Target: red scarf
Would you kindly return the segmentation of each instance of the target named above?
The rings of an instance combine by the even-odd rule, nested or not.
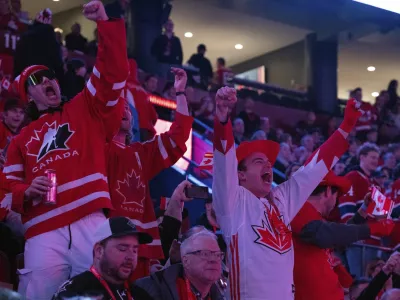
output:
[[[179,300],[197,300],[196,296],[193,292],[191,288],[189,280],[184,278],[178,277],[176,281],[176,285],[179,297]],[[210,300],[211,300],[211,297],[209,296],[205,299]]]

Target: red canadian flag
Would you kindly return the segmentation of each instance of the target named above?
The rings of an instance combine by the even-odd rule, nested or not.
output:
[[[199,167],[199,168],[203,170],[207,170],[211,171],[213,167],[213,153],[209,152],[207,152],[206,154],[205,152],[203,159],[200,164]]]
[[[1,87],[3,90],[7,90],[7,92],[10,88],[11,83],[10,82],[8,79],[4,78],[3,78],[1,82]]]
[[[389,219],[394,205],[394,202],[389,198],[382,194],[379,189],[373,187],[371,191],[371,197],[373,201],[369,204],[367,209],[367,213],[372,215],[375,216],[383,216],[387,215]]]

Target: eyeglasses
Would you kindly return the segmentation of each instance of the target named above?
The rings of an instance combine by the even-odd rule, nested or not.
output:
[[[224,259],[225,255],[225,253],[221,251],[217,251],[201,250],[197,250],[199,251],[194,251],[186,254],[191,255],[195,255],[200,257],[203,259],[209,260],[211,258],[215,258],[221,261]]]
[[[32,74],[27,78],[25,86],[26,88],[29,86],[35,86],[42,83],[43,82],[43,78],[47,78],[47,79],[51,80],[55,79],[55,74],[53,71],[49,70],[41,70]]]

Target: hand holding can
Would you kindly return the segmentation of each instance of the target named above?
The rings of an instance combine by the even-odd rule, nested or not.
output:
[[[51,169],[47,170],[46,169],[45,173],[49,182],[51,183],[51,187],[49,187],[44,199],[43,203],[46,205],[56,205],[57,203],[57,179],[55,170],[49,170]]]

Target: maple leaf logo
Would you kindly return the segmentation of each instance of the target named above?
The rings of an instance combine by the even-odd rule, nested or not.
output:
[[[27,149],[27,155],[37,157],[37,163],[48,154],[54,151],[61,151],[69,150],[67,143],[68,141],[74,133],[70,128],[69,123],[65,123],[57,127],[56,121],[52,122],[54,123],[48,124],[47,122],[43,124],[42,128],[38,131],[34,129],[34,136],[32,136],[29,142],[25,145]]]
[[[144,205],[144,201],[146,196],[146,185],[141,181],[141,177],[137,175],[133,168],[131,173],[126,173],[126,176],[123,181],[117,180],[118,188],[117,186],[116,191],[123,199],[122,204],[136,204],[141,207],[145,206]]]
[[[284,227],[283,216],[279,216],[274,208],[269,211],[268,209],[264,213],[265,219],[262,220],[262,226],[252,225],[253,231],[257,234],[257,238],[254,242],[258,244],[266,247],[280,254],[284,254],[291,250],[292,242],[291,234],[286,233],[285,230],[287,228],[279,228],[282,226]],[[273,217],[281,219],[282,223],[281,226],[276,227],[271,221]]]

